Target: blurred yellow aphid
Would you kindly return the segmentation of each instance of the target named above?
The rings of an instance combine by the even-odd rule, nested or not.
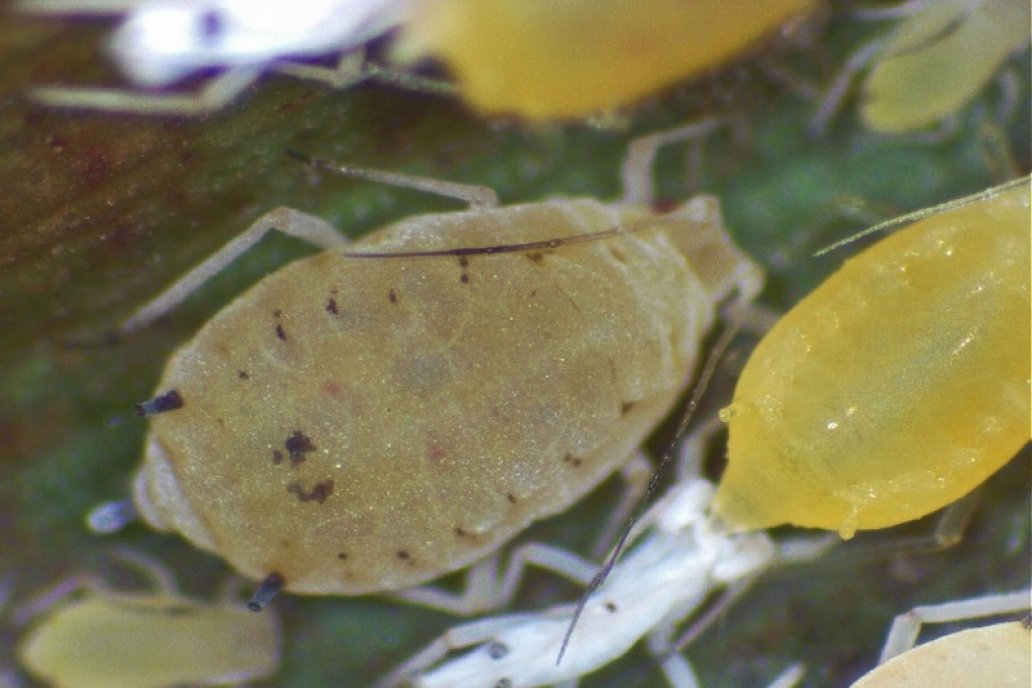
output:
[[[951,622],[1027,611],[1032,603],[1032,591],[1022,590],[1011,593],[993,595],[917,608],[896,618],[889,634],[878,666],[853,684],[851,688],[1028,688],[1032,679],[1032,634],[1027,619],[958,631],[914,648],[922,624]]]
[[[532,120],[577,119],[609,112],[683,79],[720,66],[755,42],[816,5],[816,0],[643,0],[565,0],[560,2],[497,0],[420,0],[412,3],[399,40],[399,59],[409,61],[429,55],[442,59],[452,70],[465,100],[486,114],[515,114]]]
[[[237,684],[270,677],[278,667],[280,655],[279,625],[275,613],[255,614],[234,598],[218,602],[204,602],[184,597],[175,588],[169,572],[135,554],[129,562],[145,566],[157,588],[148,592],[123,592],[112,590],[93,577],[78,577],[64,581],[18,616],[33,618],[32,626],[18,647],[18,661],[33,676],[57,688],[151,688]]]
[[[960,110],[978,95],[1011,55],[1029,44],[1032,9],[1028,0],[934,0],[906,3],[900,7],[900,14],[915,6],[917,10],[902,20],[888,38],[865,46],[853,56],[830,90],[815,119],[814,128],[821,129],[835,112],[856,72],[874,63],[862,86],[861,116],[868,128],[887,133],[900,133],[922,129],[936,124]]]
[[[351,245],[326,222],[292,209],[274,210],[134,316],[123,329],[134,330],[176,303],[274,228],[327,249],[266,277],[215,316],[169,360],[157,397],[142,407],[153,418],[145,459],[135,481],[134,502],[144,520],[158,529],[178,531],[194,544],[222,556],[244,575],[299,593],[353,595],[408,588],[481,559],[535,520],[560,512],[634,457],[634,450],[677,399],[695,365],[701,340],[716,318],[718,305],[735,293],[751,299],[763,283],[759,269],[734,246],[723,227],[716,198],[701,196],[662,216],[650,210],[649,162],[657,145],[702,131],[691,127],[649,138],[628,156],[624,200],[560,199],[499,208],[491,190],[368,170],[363,176],[467,199],[468,211],[415,216],[384,228]],[[120,515],[103,507],[91,521],[101,531],[119,525]]]
[[[1028,179],[989,190],[905,227],[850,260],[780,320],[758,345],[738,382],[732,405],[723,412],[729,424],[729,464],[716,498],[718,512],[742,528],[760,528],[785,523],[835,530],[847,538],[859,529],[883,528],[921,517],[964,496],[1015,455],[1029,439],[1030,349],[1030,219]]]

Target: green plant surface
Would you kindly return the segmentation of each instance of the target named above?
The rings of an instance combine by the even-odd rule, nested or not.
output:
[[[935,142],[877,135],[860,128],[851,99],[826,133],[814,138],[805,130],[816,105],[761,74],[755,63],[731,86],[719,76],[705,92],[685,85],[642,105],[616,131],[579,124],[534,129],[512,121],[483,121],[452,99],[372,83],[338,92],[313,82],[267,77],[226,110],[198,119],[131,116],[46,109],[30,102],[25,91],[31,84],[119,83],[101,48],[110,22],[77,23],[6,16],[0,18],[0,449],[1,579],[12,581],[15,602],[70,574],[104,569],[104,553],[117,543],[137,548],[168,564],[189,593],[208,596],[230,572],[219,560],[138,524],[110,537],[90,534],[82,517],[96,503],[126,496],[147,427],[133,412],[133,404],[151,395],[167,356],[243,288],[310,249],[291,239],[271,236],[165,318],[131,338],[97,346],[95,342],[148,298],[270,209],[286,204],[325,218],[357,237],[394,218],[459,207],[454,202],[356,180],[313,174],[284,153],[289,148],[337,161],[491,186],[506,203],[572,194],[611,198],[619,192],[619,163],[632,138],[714,112],[714,100],[732,101],[739,134],[716,133],[692,159],[678,149],[663,153],[656,172],[663,199],[678,199],[703,190],[720,196],[731,232],[769,271],[765,304],[783,312],[865,244],[861,242],[816,259],[812,252],[865,226],[842,211],[858,198],[873,221],[971,193],[1003,181],[991,152],[1001,141],[1022,175],[1029,171],[1028,53],[1011,62],[1023,87],[1018,109],[1000,126],[993,124],[1001,93],[993,86],[958,117],[956,130]],[[705,686],[763,685],[793,660],[807,663],[806,686],[845,686],[874,662],[892,616],[914,605],[1029,585],[1030,475],[1028,448],[986,484],[965,541],[946,552],[878,553],[882,545],[932,529],[931,521],[858,537],[817,562],[771,573],[688,650]],[[353,599],[284,597],[275,602],[284,622],[284,661],[271,686],[366,685],[453,624],[455,619],[374,596]],[[826,84],[847,54],[879,31],[834,17],[812,47],[781,58],[805,78]],[[588,499],[520,537],[584,549],[613,504],[616,486],[608,483]],[[582,682],[586,686],[662,685],[660,674],[640,650]],[[546,575],[532,575],[516,605],[524,609],[573,598],[579,591]],[[0,625],[0,664],[11,652],[20,631],[8,619]],[[711,407],[726,402],[733,376],[728,371],[710,393]],[[723,366],[732,372],[747,352],[742,347]]]

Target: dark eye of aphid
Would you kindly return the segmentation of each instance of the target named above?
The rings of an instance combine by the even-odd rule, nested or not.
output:
[[[210,10],[205,12],[200,16],[199,23],[199,34],[206,44],[210,44],[215,43],[222,35],[224,31],[224,21],[222,16],[218,11]]]

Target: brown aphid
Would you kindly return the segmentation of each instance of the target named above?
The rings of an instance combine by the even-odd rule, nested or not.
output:
[[[761,273],[725,233],[715,197],[697,197],[664,216],[651,211],[650,165],[657,146],[706,130],[691,126],[636,145],[625,168],[626,199],[608,203],[584,197],[498,207],[490,190],[368,171],[357,174],[468,199],[469,211],[408,217],[349,245],[326,222],[291,209],[275,210],[133,317],[122,330],[135,330],[167,310],[274,227],[327,248],[269,275],[209,320],[170,360],[157,391],[179,390],[183,407],[153,417],[144,462],[135,480],[134,500],[141,517],[157,529],[176,531],[257,581],[275,571],[291,593],[353,595],[407,588],[468,565],[496,549],[532,522],[562,511],[633,458],[634,450],[681,394],[698,360],[700,341],[717,318],[718,306],[733,295],[750,300],[761,288]]]

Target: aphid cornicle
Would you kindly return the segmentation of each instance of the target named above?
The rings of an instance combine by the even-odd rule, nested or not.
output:
[[[978,200],[962,203],[900,229],[852,259],[781,319],[756,348],[737,383],[733,402],[725,413],[729,423],[728,466],[715,499],[718,512],[741,527],[760,528],[784,523],[835,530],[847,538],[859,529],[882,528],[918,518],[960,499],[1013,457],[1029,441],[1030,345],[1030,228],[1029,185],[1027,179],[986,191]]]
[[[735,247],[723,228],[716,198],[699,196],[666,215],[648,209],[651,148],[638,146],[629,158],[625,201],[609,203],[580,198],[412,217],[382,229],[349,246],[326,222],[283,208],[262,218],[233,246],[249,245],[272,227],[338,247],[294,263],[265,278],[211,319],[196,336],[173,355],[158,387],[158,400],[179,397],[153,418],[144,462],[135,479],[134,501],[143,519],[160,530],[177,530],[196,546],[219,554],[246,576],[261,580],[272,574],[289,592],[350,595],[407,588],[464,566],[491,552],[531,522],[561,511],[621,466],[682,392],[719,304],[735,294],[750,300],[763,282],[758,268]],[[548,244],[488,255],[470,248],[539,241]],[[615,227],[630,230],[603,238],[588,236]],[[402,252],[407,256],[355,256]]]

